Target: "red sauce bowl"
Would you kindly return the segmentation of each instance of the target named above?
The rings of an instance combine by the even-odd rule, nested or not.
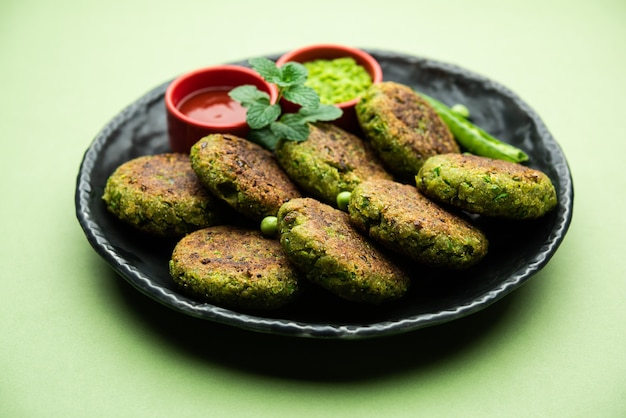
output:
[[[236,65],[221,65],[194,70],[182,75],[171,82],[165,92],[165,101],[170,149],[174,152],[188,153],[191,147],[200,139],[207,135],[214,133],[227,133],[243,137],[250,131],[245,119],[245,112],[238,103],[229,99],[226,93],[236,87],[243,85],[253,85],[270,95],[270,100],[273,104],[277,98],[277,91],[274,85],[266,82],[260,75],[250,68]],[[216,97],[203,99],[197,95],[209,92],[214,92]]]
[[[383,81],[383,71],[378,61],[368,53],[360,49],[348,46],[333,44],[318,44],[301,47],[286,53],[279,58],[276,62],[277,66],[281,66],[288,62],[295,62],[302,63],[319,59],[327,59],[329,60],[346,57],[351,57],[369,73],[373,83],[377,83]],[[356,132],[360,131],[354,108],[359,99],[358,97],[348,101],[336,104],[336,106],[343,110],[343,116],[334,122],[339,126],[349,131]]]

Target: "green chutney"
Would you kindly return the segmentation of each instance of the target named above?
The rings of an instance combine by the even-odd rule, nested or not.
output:
[[[302,63],[308,71],[308,78],[305,84],[315,90],[320,97],[320,103],[331,105],[349,101],[359,96],[372,84],[372,80],[368,72],[352,58],[348,57],[327,60],[329,59],[320,59]]]

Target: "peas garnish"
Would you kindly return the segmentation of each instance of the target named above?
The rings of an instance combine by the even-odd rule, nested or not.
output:
[[[336,201],[338,208],[344,211],[347,211],[348,204],[351,197],[351,192],[349,191],[343,191],[338,194],[336,198]]]
[[[278,230],[278,224],[276,216],[268,216],[263,218],[260,225],[260,229],[262,233],[267,236],[275,236]]]
[[[453,112],[457,115],[462,117],[466,119],[470,117],[470,112],[468,108],[465,105],[461,104],[456,104],[451,107],[452,112]]]

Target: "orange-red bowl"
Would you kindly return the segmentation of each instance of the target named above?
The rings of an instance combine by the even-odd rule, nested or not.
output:
[[[169,84],[165,93],[165,101],[167,116],[169,142],[171,150],[175,152],[189,152],[191,146],[204,136],[214,133],[227,133],[243,137],[250,131],[245,119],[245,113],[239,120],[230,120],[219,122],[209,122],[195,119],[182,112],[180,108],[181,103],[191,95],[206,89],[217,89],[228,90],[243,85],[254,85],[260,90],[269,94],[272,104],[277,98],[277,91],[275,86],[265,81],[258,73],[247,67],[236,65],[220,65],[195,70],[181,75]]]

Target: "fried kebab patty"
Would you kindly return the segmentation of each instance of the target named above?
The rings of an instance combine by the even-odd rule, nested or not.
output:
[[[277,240],[264,237],[259,231],[235,226],[216,226],[195,231],[183,237],[174,248],[169,265],[170,274],[175,283],[186,293],[201,300],[227,307],[237,309],[266,310],[279,308],[293,301],[300,292],[298,274],[286,258],[282,248]]]
[[[300,197],[301,193],[278,164],[272,153],[258,145],[243,138],[227,134],[212,134],[203,138],[193,145],[190,151],[191,164],[203,185],[238,212],[255,221],[259,221],[266,216],[275,216],[278,210],[283,203],[295,197]]]
[[[308,280],[344,299],[360,303],[377,304],[401,298],[408,289],[409,279],[403,270],[354,228],[345,212],[311,198],[298,198],[285,203],[278,212],[280,242],[288,258],[305,276]]]
[[[389,171],[403,181],[412,180],[428,157],[444,153],[459,153],[460,149],[448,127],[432,107],[410,87],[396,82],[388,81],[374,84],[367,90],[356,105],[357,118],[365,136],[370,141]]]
[[[486,255],[488,248],[488,240],[482,232],[463,218],[447,211],[421,194],[415,186],[386,180],[369,180],[359,185],[353,190],[348,209],[351,221],[360,229],[366,232],[369,237],[385,246],[418,262],[430,266],[457,269],[467,268],[477,263]]]
[[[386,171],[371,146],[360,138],[330,123],[309,124],[310,134],[307,140],[302,142],[286,141],[280,141],[276,149],[276,155],[279,163],[289,176],[301,189],[328,204],[335,204],[337,195],[343,191],[350,191],[359,183],[369,178],[391,178],[390,174]]]
[[[194,230],[221,223],[225,218],[225,207],[203,187],[192,168],[188,155],[179,153],[167,153],[138,157],[119,166],[107,180],[102,198],[110,212],[124,222],[140,230],[157,236],[178,237]]]
[[[557,203],[556,191],[549,177],[544,173],[517,163],[466,154],[448,154],[435,156],[428,159],[416,177],[416,186],[427,196],[440,202],[480,215],[512,219],[533,219],[541,217],[556,207]]]

